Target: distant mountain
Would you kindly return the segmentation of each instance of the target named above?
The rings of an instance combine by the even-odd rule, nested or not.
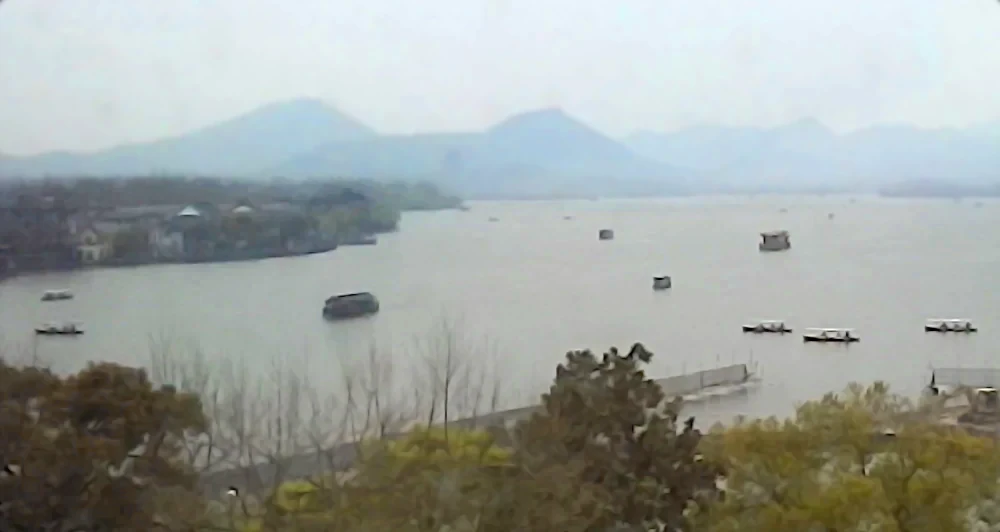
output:
[[[542,109],[512,116],[484,131],[442,134],[380,135],[362,123],[317,100],[301,99],[268,105],[241,116],[175,138],[118,147],[95,153],[54,152],[30,157],[0,156],[0,178],[9,177],[187,174],[229,177],[343,177],[432,181],[464,196],[593,196],[674,194],[698,191],[820,189],[875,190],[891,183],[907,181],[962,182],[972,185],[1000,180],[1000,121],[964,129],[923,130],[907,125],[880,125],[840,136],[812,118],[773,128],[700,126],[669,133],[639,132],[621,141],[610,138],[559,109]]]
[[[181,136],[151,142],[125,145],[94,153],[55,152],[29,157],[7,157],[0,160],[0,176],[15,177],[35,177],[47,175],[128,175],[156,173],[170,174],[177,173],[212,175],[238,175],[252,173],[277,164],[297,154],[331,142],[375,137],[376,133],[367,126],[337,110],[313,99],[301,99],[267,105],[235,118]]]
[[[776,128],[727,127],[709,126],[688,128],[673,133],[639,132],[627,138],[624,142],[637,153],[659,161],[695,169],[702,173],[703,184],[724,188],[770,187],[775,188],[831,186],[849,188],[874,188],[887,183],[908,180],[938,180],[971,182],[1000,181],[1000,123],[957,129],[924,130],[907,125],[879,125],[839,136],[815,120],[809,119]]]
[[[481,133],[390,136],[369,140],[331,143],[294,158],[272,169],[269,173],[289,177],[311,177],[325,175],[342,175],[429,179],[469,196],[646,194],[676,193],[683,191],[682,172],[670,166],[641,157],[619,142],[602,134],[558,109],[546,109],[515,115]]]

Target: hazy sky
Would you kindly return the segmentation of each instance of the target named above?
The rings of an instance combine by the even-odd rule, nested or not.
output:
[[[813,116],[840,130],[880,122],[910,122],[925,126],[961,125],[1000,119],[1000,4],[993,0],[227,0],[3,0],[0,9],[0,153],[21,154],[54,149],[92,149],[172,135],[250,110],[263,103],[306,96],[325,100],[385,133],[478,129],[515,112],[555,105],[608,133],[620,136],[636,129],[671,130],[698,123],[773,125]]]

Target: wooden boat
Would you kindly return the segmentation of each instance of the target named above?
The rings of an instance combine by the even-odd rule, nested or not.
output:
[[[840,343],[851,343],[860,341],[859,337],[851,328],[812,328],[807,330],[803,337],[803,342]]]
[[[925,332],[962,332],[967,333],[976,332],[979,330],[972,324],[971,320],[965,319],[928,319],[925,324]]]
[[[759,320],[749,324],[744,324],[742,327],[743,332],[754,333],[779,333],[781,334],[794,332],[791,328],[787,327],[783,320]]]
[[[49,323],[36,327],[35,330],[36,334],[41,335],[79,335],[85,333],[79,324],[73,323],[65,323],[61,324]]]

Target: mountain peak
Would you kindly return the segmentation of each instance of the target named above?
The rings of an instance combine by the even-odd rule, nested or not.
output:
[[[35,157],[5,158],[0,172],[12,175],[140,175],[152,172],[210,174],[234,176],[253,175],[293,156],[330,143],[373,138],[378,134],[354,118],[315,98],[299,98],[264,105],[238,116],[177,136],[156,141],[121,146],[95,153],[85,154],[52,152]]]
[[[352,117],[318,99],[312,98],[301,98],[267,104],[231,119],[202,130],[218,130],[228,128],[248,128],[273,129],[327,127],[342,130],[345,137],[372,136],[375,132]]]
[[[563,108],[557,106],[555,107],[550,107],[537,109],[520,113],[512,116],[510,119],[519,118],[550,119],[572,119],[569,115]]]
[[[262,105],[252,110],[246,114],[263,113],[287,113],[291,112],[304,113],[324,113],[331,112],[340,113],[340,111],[317,98],[297,98],[273,102]]]
[[[562,109],[556,107],[535,110],[517,114],[510,117],[490,128],[489,132],[494,133],[512,129],[525,130],[542,130],[549,131],[573,129],[592,129],[581,122],[572,117]]]

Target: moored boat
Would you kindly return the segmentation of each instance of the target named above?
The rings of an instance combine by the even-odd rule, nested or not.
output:
[[[743,332],[762,333],[790,333],[794,331],[791,328],[787,327],[783,320],[758,320],[749,324],[744,324],[742,327]]]
[[[806,330],[802,340],[805,342],[838,343],[851,343],[860,341],[859,337],[851,328],[811,328]]]
[[[339,245],[344,246],[363,246],[376,245],[378,241],[376,236],[372,235],[356,235],[344,239],[338,242]]]

